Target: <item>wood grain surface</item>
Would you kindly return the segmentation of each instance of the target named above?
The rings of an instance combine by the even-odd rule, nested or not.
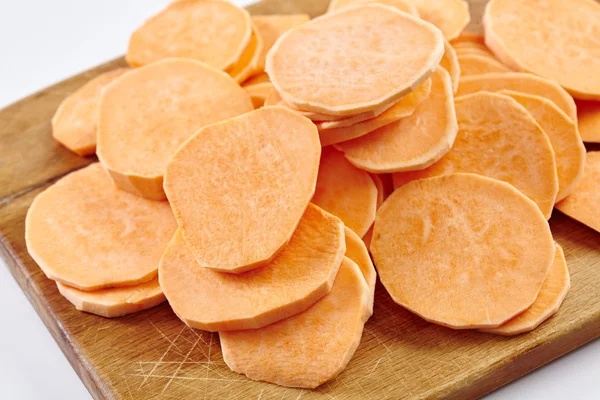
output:
[[[94,398],[99,399],[321,399],[410,399],[433,398],[465,399],[478,397],[562,355],[600,335],[600,235],[556,212],[550,223],[556,239],[564,248],[572,277],[572,287],[561,310],[534,332],[513,338],[506,338],[470,331],[456,331],[430,324],[394,304],[383,288],[378,283],[374,315],[366,326],[359,349],[345,371],[332,381],[313,391],[284,388],[269,384],[254,382],[230,371],[223,361],[217,334],[190,329],[180,322],[166,304],[144,312],[116,319],[107,319],[79,312],[59,295],[54,283],[46,278],[27,253],[24,241],[24,218],[32,199],[57,178],[96,159],[74,156],[52,140],[49,121],[60,101],[94,75],[123,64],[123,60],[115,60],[44,90],[0,111],[0,249],[12,273]],[[249,7],[255,14],[307,12],[314,16],[324,12],[328,0],[271,0]],[[472,1],[473,29],[477,29],[484,1]]]

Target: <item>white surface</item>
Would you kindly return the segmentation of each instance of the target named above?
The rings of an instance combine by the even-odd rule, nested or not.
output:
[[[101,1],[63,0],[0,0],[0,108],[44,87],[124,53],[129,35],[143,20],[166,5],[169,0],[105,0]],[[4,309],[0,328],[0,398],[14,400],[28,399],[65,400],[90,398],[88,393],[10,274],[4,263],[0,260],[0,303]],[[528,375],[488,396],[489,400],[520,399],[598,399],[600,371],[600,341],[596,341]],[[247,4],[251,2],[242,0],[236,4]]]

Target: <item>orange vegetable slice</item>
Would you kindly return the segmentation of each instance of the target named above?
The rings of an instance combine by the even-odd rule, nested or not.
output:
[[[460,96],[480,91],[486,91],[495,92],[506,89],[544,97],[552,101],[568,115],[573,121],[577,121],[577,115],[575,103],[573,99],[567,92],[554,82],[531,74],[515,72],[508,73],[493,73],[482,75],[461,78],[457,95]]]
[[[328,12],[332,12],[340,10],[344,8],[375,3],[394,7],[400,11],[408,13],[416,17],[420,17],[416,7],[410,2],[406,0],[332,0],[329,5]]]
[[[315,191],[321,151],[317,130],[310,120],[282,107],[264,107],[250,113],[202,128],[179,149],[167,165],[164,188],[183,236],[199,266],[225,272],[239,273],[268,264],[290,239]]]
[[[226,74],[197,61],[189,59],[168,59],[136,69],[122,76],[107,87],[102,96],[99,107],[98,138],[98,156],[117,186],[126,191],[146,198],[160,200],[165,198],[163,187],[163,177],[166,164],[181,144],[202,127],[253,110],[250,96]]]
[[[332,148],[323,148],[316,187],[312,202],[327,211],[340,218],[346,225],[360,236],[364,235],[372,224],[375,218],[378,194],[377,189],[370,175],[366,172],[355,167],[347,161],[343,154]]]
[[[459,80],[461,72],[460,65],[457,56],[456,52],[450,44],[446,38],[443,45],[445,50],[443,58],[440,62],[440,66],[442,67],[449,73],[452,84],[454,94],[458,90]]]
[[[535,301],[527,310],[496,328],[481,329],[482,331],[507,336],[516,335],[527,332],[532,331],[558,311],[570,287],[570,277],[563,250],[557,243],[556,246],[555,258],[548,274]]]
[[[569,217],[584,224],[593,229],[600,232],[600,195],[600,151],[587,152],[584,173],[583,177],[573,192],[567,198],[556,204],[556,208]]]
[[[377,275],[373,264],[366,246],[362,239],[353,231],[347,227],[345,227],[345,236],[346,250],[345,257],[355,262],[363,275],[368,286],[371,294],[369,298],[369,315],[372,315],[376,283],[376,277]]]
[[[172,2],[163,10],[148,20],[132,34],[126,55],[126,59],[129,64],[135,67],[146,65],[165,58],[178,57],[195,59],[218,69],[225,70],[231,67],[239,60],[250,41],[252,33],[250,16],[247,11],[236,6],[226,1],[216,0],[181,0]],[[214,35],[218,31],[218,38]]]
[[[452,45],[455,45],[459,43],[463,43],[467,42],[476,43],[483,45],[485,45],[485,41],[483,35],[473,32],[461,32],[461,34],[450,41]]]
[[[479,41],[461,41],[463,42],[458,42],[453,44],[453,47],[458,50],[459,49],[471,49],[480,50],[486,52],[491,52],[484,43],[480,43]]]
[[[118,317],[148,309],[160,304],[165,301],[165,297],[162,292],[157,278],[139,285],[117,288],[103,289],[95,291],[83,291],[57,282],[57,286],[60,293],[80,311],[86,312],[109,318]]]
[[[378,4],[354,7],[323,15],[285,33],[272,48],[267,57],[266,70],[278,92],[284,100],[301,110],[333,115],[347,116],[375,109],[394,102],[416,89],[433,71],[443,56],[443,37],[438,29],[430,24],[391,7]],[[406,40],[397,40],[398,37],[411,38]]]
[[[511,72],[511,70],[499,62],[489,57],[471,54],[472,55],[462,55],[457,58],[460,65],[461,76],[481,75],[482,74],[492,73]]]
[[[377,117],[392,107],[394,107],[395,103],[387,104],[374,110],[361,113],[348,117],[335,120],[324,121],[316,122],[315,123],[319,131],[339,128],[351,126],[355,125],[360,123]]]
[[[430,95],[415,111],[411,116],[387,125],[361,137],[335,145],[354,166],[375,173],[385,173],[421,169],[425,168],[439,160],[452,147],[458,128],[454,106],[452,86],[449,75],[443,68],[438,68],[432,77],[432,86]]]
[[[88,291],[112,287],[137,285],[155,278],[160,258],[176,228],[176,223],[168,203],[147,200],[116,189],[99,163],[94,164],[74,172],[61,179],[36,197],[27,213],[25,238],[29,252],[48,278],[78,289]]]
[[[357,265],[348,258],[344,258],[330,293],[306,311],[302,313],[260,329],[219,333],[224,360],[231,370],[244,375],[253,380],[264,381],[290,387],[314,388],[334,378],[345,368],[359,345],[365,321],[368,317],[369,290]]]
[[[96,77],[71,94],[62,101],[52,119],[52,132],[54,139],[75,153],[81,156],[94,154],[96,150],[96,132],[98,116],[97,112],[100,96],[104,88],[115,79],[129,70],[126,68],[120,68],[102,74]]]
[[[253,23],[252,28],[252,33],[250,41],[238,61],[231,67],[227,71],[234,80],[240,84],[249,78],[254,73],[260,72],[261,68],[259,66],[260,58],[264,44],[263,43],[262,39]]]
[[[461,173],[411,182],[395,190],[378,211],[375,223],[371,251],[381,281],[394,301],[430,322],[457,329],[497,327],[530,307],[536,298],[553,262],[555,247],[548,223],[534,202],[507,183],[474,174]]]
[[[270,83],[270,79],[268,75],[264,72],[255,75],[249,78],[241,84],[244,87],[256,84],[268,82]]]
[[[428,79],[414,91],[401,99],[379,116],[351,126],[332,129],[323,130],[319,132],[321,142],[322,146],[327,146],[333,144],[339,143],[360,137],[376,130],[377,129],[412,115],[421,103],[427,99],[431,91],[431,79]]]
[[[590,143],[600,143],[600,102],[586,101],[578,101],[577,104],[578,128],[583,141]]]
[[[555,155],[559,188],[556,200],[557,202],[565,198],[573,191],[583,175],[586,151],[575,123],[561,110],[552,102],[542,97],[511,91],[500,91],[499,93],[509,96],[521,104],[540,125],[550,140]]]
[[[310,204],[288,245],[267,266],[239,274],[222,273],[198,265],[178,230],[164,254],[159,267],[159,282],[171,306],[181,320],[191,327],[209,331],[256,329],[304,311],[330,291],[345,250],[343,224],[339,219]]]
[[[502,62],[518,70],[527,71],[557,82],[574,96],[583,99],[600,99],[600,61],[597,38],[600,37],[600,4],[593,0],[555,0],[543,3],[526,0],[490,0],[485,9],[483,19],[486,44]]]
[[[384,179],[382,179],[382,176],[388,176],[390,175],[376,174],[371,174],[371,177],[377,188],[377,204],[376,208],[379,209],[387,197]],[[369,248],[372,237],[373,229],[373,223],[367,232],[363,235],[362,240],[366,247],[367,253]],[[390,194],[393,189],[390,190]],[[391,178],[390,183],[391,185]],[[352,257],[349,258],[353,259]]]
[[[540,126],[524,107],[510,97],[491,92],[481,92],[455,99],[459,130],[452,149],[441,160],[424,170],[393,174],[394,186],[397,188],[412,180],[460,172],[475,173],[510,183],[536,203],[546,217],[550,218],[558,190],[558,182],[554,152],[547,136]]]
[[[263,107],[266,99],[273,89],[272,83],[268,82],[263,82],[265,83],[260,83],[249,85],[243,87],[249,94],[255,109]]]
[[[458,37],[470,21],[470,17],[469,6],[467,2],[463,0],[440,0],[436,1],[426,0],[406,0],[416,6],[421,18],[437,26],[442,32],[446,38],[451,39]]]
[[[493,54],[489,51],[483,50],[476,48],[468,48],[458,47],[460,48],[455,48],[455,53],[456,51],[457,56],[476,55],[484,57],[491,59],[495,61],[498,61]]]

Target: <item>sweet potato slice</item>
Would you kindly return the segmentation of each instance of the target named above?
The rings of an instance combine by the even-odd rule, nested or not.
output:
[[[348,141],[334,145],[338,149],[344,152],[344,156],[356,167],[375,173],[385,173],[421,169],[425,168],[439,160],[452,147],[458,128],[454,106],[452,86],[449,75],[443,68],[438,68],[432,77],[432,86],[430,95],[415,111],[412,115],[399,121],[385,126],[364,136]]]
[[[499,62],[488,57],[477,55],[462,55],[457,58],[460,65],[460,72],[463,77],[474,75],[479,75],[489,73],[511,72],[510,69]]]
[[[379,209],[387,196],[384,181],[382,178],[384,176],[388,176],[390,175],[378,174],[370,174],[377,189],[377,209]],[[372,237],[373,229],[373,223],[367,232],[362,236],[362,240],[366,247],[367,253],[369,248]],[[390,181],[391,184],[391,178]]]
[[[332,148],[328,147],[323,149],[315,192],[312,202],[327,211],[340,218],[344,224],[361,236],[365,234],[374,221],[377,203],[377,189],[370,175],[366,172],[355,167],[346,160],[343,154]]]
[[[548,223],[534,202],[507,183],[474,174],[458,174],[413,181],[395,190],[378,211],[375,223],[371,251],[381,281],[395,302],[431,322],[457,329],[497,327],[529,308],[536,298],[553,262],[555,247]]]
[[[245,81],[242,83],[242,87],[244,87],[256,84],[262,83],[266,83],[266,82],[270,83],[270,79],[268,75],[264,72],[255,75],[249,78]]]
[[[457,56],[474,55],[476,55],[484,57],[491,59],[495,61],[498,61],[494,55],[489,51],[476,48],[465,48],[459,47],[461,48],[455,48],[455,53],[456,51]]]
[[[498,93],[509,96],[521,104],[540,125],[550,140],[554,151],[556,163],[559,188],[556,200],[557,202],[565,198],[573,191],[583,175],[586,150],[579,134],[575,123],[561,110],[552,102],[540,96],[529,95],[520,92],[508,91],[503,90]]]
[[[120,68],[102,74],[91,80],[62,101],[52,119],[52,132],[54,139],[78,155],[83,156],[94,154],[96,150],[96,132],[98,117],[98,103],[103,89],[115,79],[128,71],[128,68]]]
[[[199,266],[192,255],[179,230],[167,248],[160,263],[159,272],[160,285],[175,313],[189,326],[209,331],[256,329],[304,311],[330,291],[345,250],[343,224],[339,219],[311,204],[307,209],[288,245],[267,266],[239,274],[223,273]]]
[[[583,141],[590,143],[600,143],[600,102],[586,101],[578,101],[577,104],[578,128]]]
[[[200,266],[224,272],[240,273],[269,263],[288,242],[315,191],[321,151],[317,130],[310,120],[282,107],[264,107],[247,114],[203,128],[180,148],[167,165],[164,187],[183,236],[196,260]]]
[[[437,26],[442,32],[446,38],[453,39],[457,37],[470,22],[470,17],[469,6],[467,2],[463,0],[440,0],[436,1],[426,0],[405,0],[416,6],[420,16],[425,20]]]
[[[332,12],[340,10],[349,7],[375,3],[394,7],[400,11],[408,13],[416,17],[420,17],[416,7],[410,1],[404,0],[332,0],[329,5],[328,12]]]
[[[458,90],[459,80],[461,72],[456,52],[450,44],[446,38],[444,42],[444,47],[445,51],[443,56],[440,62],[440,66],[442,67],[449,73],[452,84],[454,94]]]
[[[99,107],[98,138],[97,155],[119,188],[146,198],[159,200],[164,199],[163,182],[164,171],[168,161],[182,143],[202,127],[253,110],[253,106],[249,94],[224,73],[192,59],[168,59],[139,68],[124,75],[107,87],[102,96]]]
[[[315,122],[315,124],[319,131],[331,129],[336,129],[355,125],[360,123],[377,117],[382,114],[390,108],[394,107],[395,103],[387,104],[374,110],[361,113],[351,116],[335,120]]]
[[[132,34],[126,55],[126,59],[129,64],[135,67],[146,65],[165,58],[178,57],[195,59],[218,69],[225,70],[231,67],[239,60],[250,41],[252,33],[250,16],[247,11],[236,6],[226,1],[218,0],[181,0],[172,2],[163,10],[148,20]]]
[[[456,49],[475,49],[490,52],[490,51],[486,46],[484,43],[480,43],[477,41],[462,41],[464,42],[459,42],[452,45]]]
[[[475,173],[504,181],[510,183],[535,202],[546,217],[550,218],[558,190],[558,182],[554,152],[551,144],[545,132],[523,106],[508,96],[487,92],[481,92],[455,99],[459,130],[452,149],[436,163],[423,170],[394,174],[394,186],[397,188],[412,180],[461,172]]]
[[[480,91],[485,91],[496,92],[500,90],[512,90],[544,97],[552,101],[568,115],[573,121],[577,121],[577,115],[575,103],[573,99],[567,92],[554,82],[531,74],[515,72],[508,73],[493,73],[482,75],[461,78],[458,91],[456,95],[460,96]]]
[[[555,0],[543,3],[526,0],[491,0],[486,7],[483,18],[486,44],[502,62],[518,70],[530,72],[557,82],[576,98],[600,100],[600,61],[597,38],[600,37],[600,4],[593,0]]]
[[[259,66],[260,58],[264,44],[263,43],[262,38],[259,34],[256,26],[252,23],[252,35],[249,43],[242,54],[239,60],[230,68],[227,71],[234,80],[240,84],[249,78],[251,75],[261,71]]]
[[[369,300],[369,314],[372,316],[376,282],[376,272],[366,246],[362,239],[353,231],[347,227],[345,227],[345,235],[346,251],[345,256],[356,263],[364,277],[371,293]]]
[[[570,287],[570,277],[563,250],[557,243],[554,260],[549,272],[534,303],[525,311],[496,328],[481,329],[482,331],[501,335],[510,336],[532,331],[558,311]]]
[[[334,378],[345,368],[359,345],[365,323],[369,315],[368,311],[370,291],[357,265],[345,256],[336,278],[331,292],[310,308],[302,313],[257,330],[219,332],[224,361],[232,371],[245,375],[252,380],[265,381],[288,387],[314,388]]]
[[[414,90],[428,78],[443,57],[443,37],[439,30],[428,23],[392,7],[378,4],[362,5],[323,15],[285,33],[275,44],[267,56],[266,69],[275,87],[284,100],[301,110],[310,111],[331,115],[345,116],[373,110],[396,101]],[[406,39],[398,40],[398,36]]]
[[[593,229],[600,232],[600,167],[600,151],[587,152],[583,178],[572,193],[567,198],[556,204],[556,208],[569,217],[584,224]]]
[[[428,98],[431,90],[431,79],[428,79],[414,91],[401,99],[379,116],[351,126],[334,129],[323,130],[319,132],[321,143],[324,146],[339,143],[363,136],[377,129],[410,116],[414,113],[418,106]]]
[[[254,108],[257,109],[264,106],[265,101],[270,92],[274,89],[270,82],[263,82],[265,83],[260,83],[249,85],[243,87],[249,94],[251,98]]]
[[[464,42],[477,43],[483,45],[485,45],[485,41],[483,35],[473,32],[463,32],[458,36],[456,37],[451,40],[450,41],[453,46],[459,43],[466,43]]]
[[[148,309],[160,304],[166,300],[158,282],[157,278],[139,285],[116,288],[103,289],[95,291],[83,291],[57,282],[57,286],[60,293],[79,310],[109,318],[118,317]]]
[[[176,223],[168,203],[146,200],[117,189],[112,183],[100,163],[96,163],[74,172],[61,179],[36,197],[27,213],[25,238],[30,255],[38,264],[48,278],[81,290],[89,291],[105,288],[140,284],[156,277],[160,258],[176,228]]]

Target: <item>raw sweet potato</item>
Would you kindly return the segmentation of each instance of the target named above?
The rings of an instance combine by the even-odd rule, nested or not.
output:
[[[439,0],[435,1],[427,0],[405,0],[416,6],[420,16],[425,20],[437,26],[442,32],[446,38],[453,39],[457,37],[468,24],[470,20],[469,6],[467,2],[463,0]]]
[[[254,108],[257,109],[264,106],[265,101],[270,92],[274,89],[270,82],[264,82],[262,83],[257,83],[257,84],[242,86],[249,94],[251,98]]]
[[[419,14],[415,5],[410,2],[410,0],[343,0],[332,0],[329,5],[328,12],[332,12],[340,10],[349,7],[375,3],[380,4],[386,5],[394,7],[399,10],[410,14],[416,17],[419,17]]]
[[[371,293],[369,300],[369,314],[372,316],[376,282],[376,272],[366,246],[362,239],[352,230],[345,226],[345,235],[346,251],[345,256],[356,263],[364,277]]]
[[[176,223],[168,203],[147,200],[119,190],[113,185],[105,171],[98,162],[87,167],[74,172],[61,179],[36,197],[27,214],[25,237],[29,253],[49,278],[78,289],[88,291],[105,288],[136,285],[156,278],[160,258],[176,228]]]
[[[175,313],[188,325],[195,328],[210,331],[256,329],[304,311],[330,291],[345,250],[343,223],[339,219],[311,204],[307,209],[288,245],[268,265],[240,274],[221,273],[198,265],[178,229],[161,260],[159,270],[159,279],[161,287]]]
[[[202,128],[179,149],[169,162],[166,169],[164,188],[183,236],[196,260],[200,266],[225,272],[239,273],[268,264],[288,242],[315,191],[321,151],[317,130],[311,121],[283,107],[263,107],[250,113]]]
[[[457,329],[497,327],[529,308],[536,298],[553,262],[555,247],[548,223],[536,204],[507,183],[478,175],[461,173],[410,182],[395,190],[378,211],[375,223],[371,251],[381,281],[395,302],[431,322]]]
[[[251,75],[261,71],[259,66],[260,58],[264,44],[262,38],[259,34],[256,27],[252,23],[252,35],[249,43],[246,47],[239,60],[231,67],[227,69],[228,74],[237,82],[240,84],[249,78]]]
[[[242,87],[245,87],[251,85],[268,82],[270,83],[270,79],[268,75],[264,72],[262,72],[251,77],[242,83]]]
[[[460,65],[460,72],[462,77],[474,75],[479,75],[488,73],[511,72],[510,69],[499,62],[492,59],[492,58],[479,55],[464,55],[458,56],[458,61]]]
[[[250,379],[269,382],[288,387],[314,388],[334,378],[345,368],[359,345],[364,325],[369,315],[369,305],[370,291],[357,265],[345,256],[330,293],[304,312],[260,329],[219,333],[224,361],[235,372],[246,375]]]
[[[588,101],[578,101],[577,104],[578,128],[583,141],[591,143],[600,143],[600,102]]]
[[[117,186],[122,189],[149,199],[164,200],[163,179],[166,164],[179,146],[203,126],[223,120],[253,110],[253,106],[249,94],[226,74],[207,65],[191,59],[167,59],[134,70],[122,76],[106,88],[100,100],[98,130],[98,156]]]
[[[461,72],[460,64],[459,64],[456,52],[450,44],[446,38],[444,42],[444,47],[445,51],[443,56],[440,62],[440,66],[442,67],[449,73],[452,84],[454,94],[458,90],[459,80]]]

